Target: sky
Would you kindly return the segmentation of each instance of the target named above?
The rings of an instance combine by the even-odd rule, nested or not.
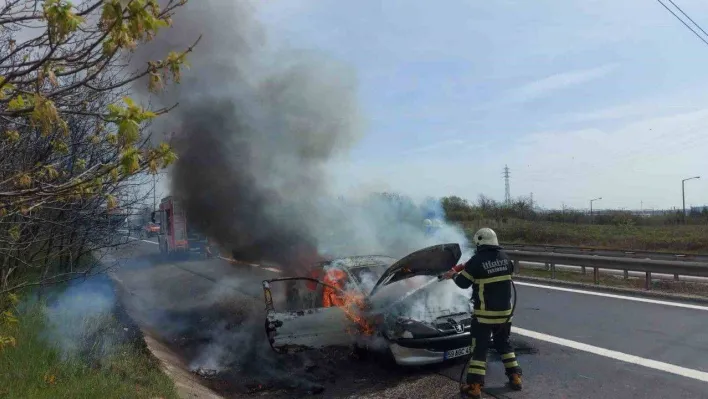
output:
[[[708,204],[708,135],[704,133],[708,120],[708,48],[655,0],[587,0],[571,2],[552,0],[443,1],[401,0],[344,2],[333,0],[273,0],[261,3],[258,16],[267,29],[271,43],[321,52],[352,67],[357,72],[361,105],[366,119],[365,134],[348,156],[333,165],[339,190],[386,189],[417,197],[456,195],[474,201],[481,194],[500,200],[504,198],[503,168],[507,164],[511,171],[511,196],[532,196],[537,205],[548,208],[572,207],[587,208],[589,199],[603,197],[593,205],[599,208],[668,208],[681,206],[681,179],[702,174],[704,179],[686,182],[686,206]],[[696,0],[674,1],[708,31],[708,3]]]
[[[708,79],[708,47],[655,0],[587,0],[571,2],[556,0],[498,0],[493,2],[446,0],[436,5],[424,0],[401,0],[344,2],[335,0],[260,0],[256,15],[266,29],[269,47],[316,51],[351,67],[357,73],[359,97],[365,120],[363,136],[350,153],[330,164],[334,191],[347,195],[371,191],[392,191],[418,198],[456,195],[474,202],[481,194],[500,201],[504,199],[503,167],[509,165],[511,197],[532,195],[536,206],[551,209],[566,207],[588,209],[590,199],[601,197],[593,206],[602,209],[666,209],[682,207],[681,180],[695,175],[703,178],[686,182],[686,207],[708,204]],[[708,2],[697,0],[674,1],[708,32]],[[159,184],[158,196],[168,191],[166,180]]]

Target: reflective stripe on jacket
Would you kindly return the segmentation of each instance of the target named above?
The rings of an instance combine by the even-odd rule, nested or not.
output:
[[[506,323],[512,313],[511,294],[512,289],[511,284],[513,269],[513,262],[502,250],[500,246],[491,246],[483,245],[478,248],[474,256],[465,264],[465,268],[454,278],[455,284],[464,289],[473,287],[474,316],[479,323],[488,324]]]

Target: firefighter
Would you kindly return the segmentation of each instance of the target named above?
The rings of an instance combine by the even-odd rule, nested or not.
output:
[[[487,352],[490,337],[504,364],[511,388],[515,390],[522,390],[522,372],[510,342],[511,318],[513,310],[511,300],[513,263],[499,245],[496,234],[491,228],[482,228],[474,234],[473,241],[476,246],[475,255],[463,265],[459,265],[443,275],[444,279],[452,278],[456,285],[464,289],[473,287],[474,312],[471,330],[472,341],[471,348],[472,355],[469,362],[466,383],[461,385],[461,392],[464,398],[481,398],[481,390],[485,382]]]

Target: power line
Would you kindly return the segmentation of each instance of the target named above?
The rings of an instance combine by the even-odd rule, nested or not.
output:
[[[704,44],[708,45],[708,41],[705,39],[695,30],[682,19],[672,10],[664,3],[660,0],[656,0],[660,4],[685,26],[695,34]],[[675,5],[672,0],[671,3]],[[700,26],[696,25],[702,30]],[[685,12],[684,15],[686,15]]]
[[[707,36],[708,36],[708,33],[686,13],[682,10],[680,6],[679,6],[672,0],[667,0],[675,7],[687,18]]]
[[[511,200],[510,191],[510,184],[509,180],[510,176],[510,171],[507,165],[506,164],[503,173],[503,175],[505,179],[505,202],[507,205],[510,204]]]

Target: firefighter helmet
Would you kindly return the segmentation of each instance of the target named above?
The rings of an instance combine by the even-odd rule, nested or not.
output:
[[[426,218],[423,222],[424,226],[424,227],[428,228],[432,227],[432,222],[431,220]]]
[[[476,246],[485,245],[490,245],[497,246],[499,245],[496,233],[492,229],[488,228],[482,228],[476,232],[473,238],[473,241]]]

